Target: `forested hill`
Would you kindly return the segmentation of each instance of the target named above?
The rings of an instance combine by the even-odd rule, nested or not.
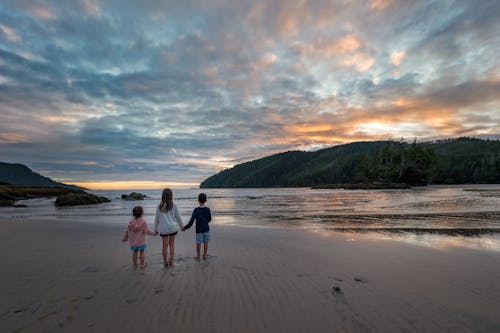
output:
[[[21,164],[17,164],[7,163],[0,162],[0,182],[13,185],[22,185],[42,187],[57,187],[73,189],[83,189],[80,187],[66,184],[54,181],[51,179],[34,172],[26,166]]]
[[[460,138],[422,143],[410,143],[389,141],[359,142],[337,146],[312,152],[296,151],[285,152],[237,165],[208,178],[200,184],[200,188],[255,187],[312,186],[331,184],[366,183],[370,182],[385,183],[404,183],[412,185],[440,184],[489,183],[500,183],[500,141],[485,140],[470,138]]]

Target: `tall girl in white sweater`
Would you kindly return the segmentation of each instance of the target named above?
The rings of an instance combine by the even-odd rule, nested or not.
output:
[[[154,229],[154,231],[159,233],[162,238],[163,244],[162,255],[163,253],[163,261],[165,266],[174,264],[175,244],[175,236],[179,230],[184,228],[177,206],[173,202],[173,193],[171,189],[165,188],[162,193],[162,199],[156,210]],[[170,249],[170,258],[168,258],[168,249]]]

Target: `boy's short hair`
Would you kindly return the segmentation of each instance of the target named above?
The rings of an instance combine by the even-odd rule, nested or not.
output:
[[[139,218],[142,217],[143,213],[143,208],[140,206],[135,206],[132,211],[132,213],[135,218]]]
[[[198,196],[198,201],[201,203],[205,203],[207,201],[207,197],[205,193],[200,193]]]

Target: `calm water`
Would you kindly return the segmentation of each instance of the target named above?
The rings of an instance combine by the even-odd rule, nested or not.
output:
[[[500,185],[471,185],[469,186],[433,186],[403,190],[314,190],[305,188],[253,189],[203,189],[209,200],[208,205],[212,211],[215,224],[248,227],[279,228],[287,227],[308,229],[317,232],[341,232],[345,235],[368,235],[372,237],[398,239],[413,243],[444,247],[461,246],[486,248],[500,251]],[[146,220],[152,224],[155,208],[159,201],[161,190],[154,191],[139,191],[151,197],[143,201],[135,202],[121,200],[120,195],[132,191],[92,191],[93,193],[111,198],[112,202],[94,206],[63,208],[55,208],[53,204],[56,199],[37,199],[20,202],[30,206],[27,208],[0,208],[0,216],[19,220],[34,219],[60,219],[81,222],[98,219],[106,223],[127,223],[133,206],[139,204],[144,207]],[[174,199],[185,221],[189,218],[193,208],[197,206],[196,198],[201,189],[174,189]]]

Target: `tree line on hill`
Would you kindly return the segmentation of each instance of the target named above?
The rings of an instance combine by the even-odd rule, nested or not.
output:
[[[459,138],[428,142],[415,142],[411,143],[391,141],[359,142],[337,146],[312,152],[292,151],[277,154],[238,165],[208,178],[201,184],[201,188],[228,187],[269,187],[292,186],[315,186],[329,184],[380,183],[384,184],[403,183],[411,185],[485,183],[500,183],[500,141],[471,138]]]
[[[55,181],[49,178],[32,171],[31,169],[24,165],[17,163],[10,163],[0,162],[0,184],[21,185],[31,186],[48,187],[56,187],[72,189],[82,189],[84,188],[73,185],[70,185]]]

